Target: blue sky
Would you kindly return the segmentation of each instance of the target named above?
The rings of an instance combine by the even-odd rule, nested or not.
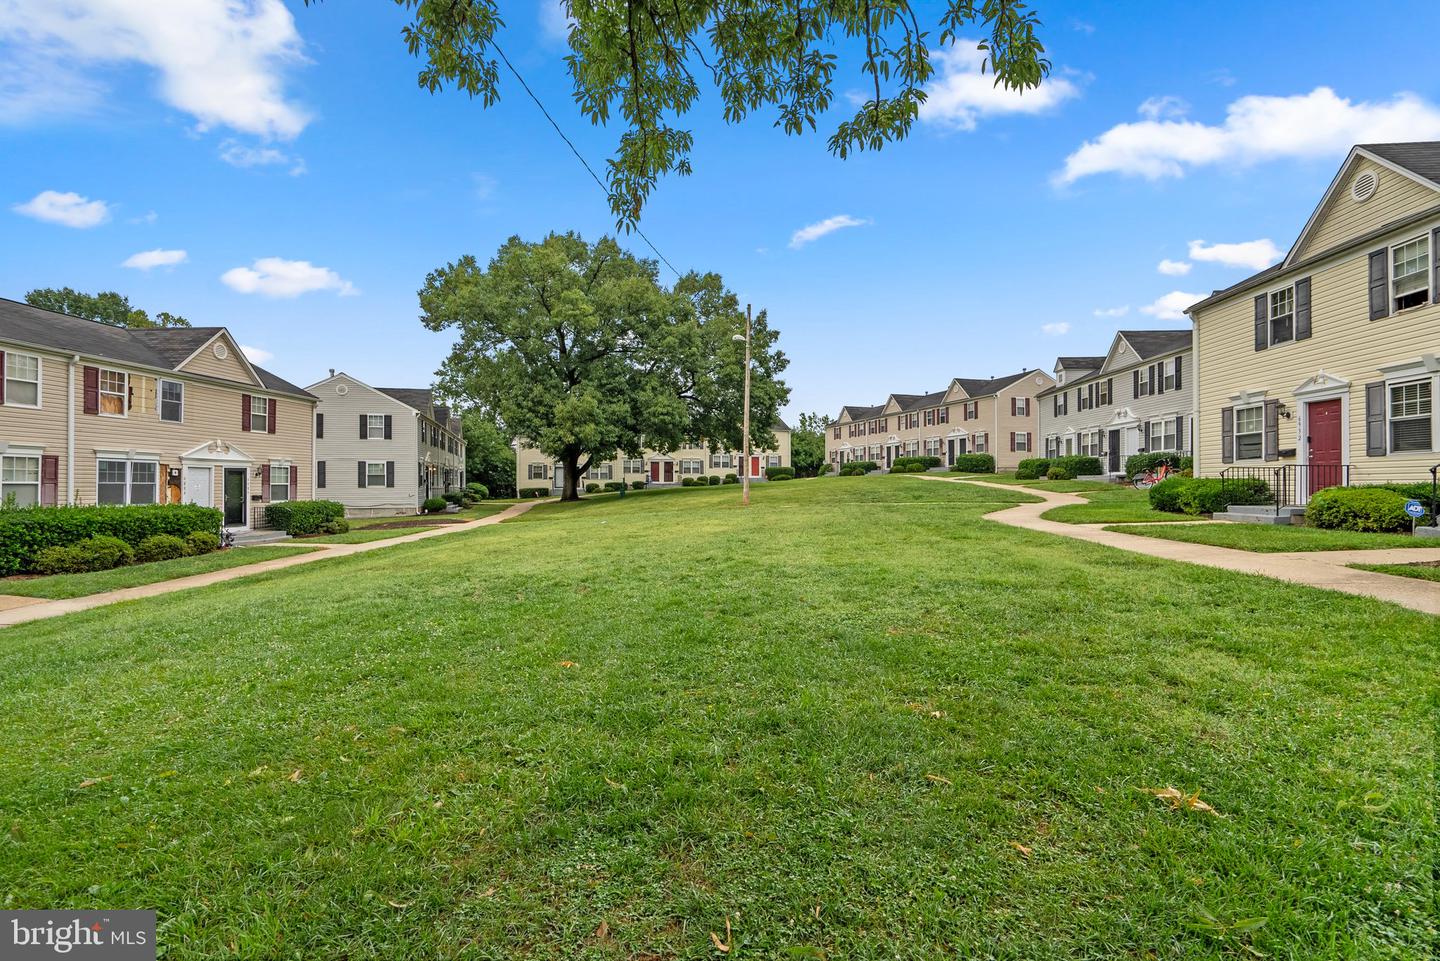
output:
[[[712,92],[692,112],[695,175],[663,181],[644,214],[644,230],[678,267],[718,270],[740,297],[768,310],[790,360],[791,414],[944,387],[952,376],[994,376],[1024,367],[1049,368],[1057,354],[1104,353],[1116,327],[1180,327],[1183,301],[1243,278],[1289,246],[1354,140],[1440,139],[1440,76],[1430,69],[1440,10],[1423,4],[1372,4],[1363,20],[1381,34],[1366,56],[1353,4],[1312,3],[1299,19],[1283,4],[1037,4],[1055,71],[1050,85],[1021,99],[992,90],[964,48],[945,55],[930,105],[908,142],[842,162],[827,154],[823,134],[788,139],[764,116],[726,127]],[[428,271],[469,252],[486,259],[505,238],[574,228],[591,239],[614,229],[605,199],[508,74],[501,104],[487,111],[460,94],[421,92],[399,34],[405,15],[391,4],[327,2],[310,8],[273,0],[0,0],[0,297],[47,285],[122,291],[139,307],[230,327],[264,365],[303,385],[336,367],[383,386],[427,385],[450,343],[418,325],[415,293]],[[598,170],[619,132],[590,127],[573,107],[552,3],[504,3],[506,52]],[[863,85],[848,60],[834,121]]]

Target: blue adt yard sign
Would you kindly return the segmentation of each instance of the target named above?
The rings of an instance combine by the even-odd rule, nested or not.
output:
[[[1424,516],[1425,511],[1421,502],[1417,499],[1409,499],[1404,506],[1404,511],[1413,518],[1420,518]]]

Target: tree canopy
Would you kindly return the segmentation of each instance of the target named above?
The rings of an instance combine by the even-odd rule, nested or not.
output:
[[[516,494],[516,457],[509,438],[491,416],[483,411],[473,409],[465,412],[462,419],[463,433],[466,446],[466,480],[484,484],[492,497],[510,497]]]
[[[815,413],[802,413],[791,433],[791,462],[798,476],[816,476],[825,462],[825,432],[832,422],[831,416]]]
[[[567,63],[578,108],[594,124],[608,124],[617,111],[625,124],[607,174],[610,205],[621,229],[633,227],[661,175],[690,173],[693,132],[672,124],[697,104],[704,81],[718,93],[724,120],[734,124],[761,110],[773,109],[773,125],[792,135],[814,131],[833,103],[836,85],[860,85],[867,93],[850,118],[839,122],[827,140],[830,151],[843,158],[853,151],[875,149],[907,136],[926,96],[924,86],[933,74],[932,48],[975,41],[997,85],[1020,90],[1037,87],[1051,69],[1037,33],[1038,17],[1022,0],[947,0],[926,23],[909,0],[799,0],[792,4],[745,0],[547,0],[565,6],[569,22]],[[504,25],[496,0],[393,0],[411,14],[402,36],[411,54],[425,59],[417,82],[432,93],[450,84],[491,107],[501,96],[500,62],[506,59],[497,37]],[[858,58],[849,76],[840,74],[841,55]],[[973,31],[984,39],[965,42],[959,34]]]
[[[127,297],[113,291],[105,291],[95,295],[86,294],[67,287],[34,289],[25,294],[25,302],[36,307],[125,328],[190,327],[190,322],[183,317],[165,312],[158,312],[153,319],[143,310],[132,306]]]
[[[713,448],[741,448],[744,345],[731,339],[745,329],[745,312],[717,274],[687,274],[668,289],[658,281],[656,262],[634,257],[609,236],[592,245],[570,232],[550,235],[536,244],[512,236],[485,267],[470,255],[431,273],[419,294],[423,324],[433,331],[455,329],[458,338],[439,373],[442,393],[496,414],[505,431],[560,461],[565,469],[563,498],[576,498],[578,477],[596,460],[608,460],[620,452],[637,458],[645,448],[666,451],[701,441]],[[755,317],[752,332],[751,442],[758,447],[774,446],[773,423],[789,392],[778,376],[788,364],[763,311]]]

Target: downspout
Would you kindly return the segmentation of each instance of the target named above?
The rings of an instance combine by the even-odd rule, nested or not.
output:
[[[75,415],[74,395],[75,391],[75,370],[81,356],[74,354],[70,359],[67,365],[68,393],[67,400],[67,441],[66,464],[66,492],[64,501],[65,505],[73,505],[74,501]]]

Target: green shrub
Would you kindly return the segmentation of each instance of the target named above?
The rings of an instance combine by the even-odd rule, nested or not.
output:
[[[611,481],[604,483],[603,490],[607,492],[616,492],[625,488],[625,483],[622,481]]]
[[[1173,513],[1183,513],[1180,501],[1180,495],[1191,479],[1182,477],[1171,477],[1156,484],[1149,489],[1148,494],[1150,507],[1155,510]]]
[[[1307,525],[1319,528],[1371,532],[1405,532],[1411,529],[1411,518],[1405,512],[1406,495],[1397,491],[1370,487],[1345,488],[1333,487],[1319,491],[1310,498],[1305,515]]]
[[[1161,464],[1166,464],[1176,470],[1192,469],[1193,460],[1190,456],[1185,456],[1178,452],[1168,452],[1162,451],[1130,455],[1126,460],[1124,470],[1127,479],[1132,479],[1148,470],[1158,469]]]
[[[986,453],[958,454],[951,468],[951,472],[978,473],[995,473],[995,461],[993,455]]]
[[[1046,474],[1046,479],[1051,480],[1071,480],[1075,479],[1075,475],[1065,467],[1059,464],[1055,464],[1047,469]]]
[[[343,518],[337,518],[323,523],[320,527],[318,533],[325,535],[335,535],[348,533],[351,527],[347,519]]]
[[[81,550],[75,545],[43,547],[36,554],[31,567],[33,572],[43,575],[78,573],[86,570],[86,559]]]
[[[266,521],[272,528],[283,531],[292,536],[304,536],[317,533],[325,522],[344,517],[344,506],[336,501],[316,500],[312,501],[294,501],[273,503],[267,506],[265,512]]]
[[[690,487],[694,486],[694,479],[689,476],[682,477],[680,482],[682,487]]]
[[[490,493],[488,489],[485,485],[478,482],[470,482],[465,485],[465,491],[478,500],[483,500],[489,497]]]
[[[632,490],[643,490],[646,486],[646,481],[642,480],[635,480],[637,481],[632,481],[630,485]]]
[[[591,494],[600,492],[601,488],[600,484],[596,482],[589,482],[584,485],[584,489],[585,493]]]
[[[1015,472],[1016,479],[1036,479],[1046,476],[1051,466],[1051,460],[1047,458],[1028,458],[1020,461]]]
[[[734,484],[739,483],[739,477],[734,473],[727,473],[723,479],[723,484]]]
[[[457,506],[461,506],[466,497],[463,491],[446,491],[439,496],[447,503]]]
[[[781,473],[769,478],[768,476],[767,481],[774,482],[778,482],[789,481],[795,479],[795,475],[792,473]]]
[[[1086,455],[1073,455],[1053,458],[1050,462],[1052,467],[1058,466],[1064,469],[1072,479],[1079,476],[1104,474],[1104,469],[1098,457]]]
[[[140,563],[147,563],[174,559],[185,556],[187,552],[185,541],[173,535],[160,534],[148,537],[139,544],[134,553],[135,560]]]
[[[447,503],[443,497],[430,497],[424,501],[421,508],[424,513],[439,513],[445,510]]]
[[[824,476],[828,474],[833,470],[834,466],[833,464],[827,461],[820,465],[816,472],[816,476]]]
[[[129,544],[118,538],[106,535],[101,535],[77,542],[70,547],[77,553],[79,560],[78,571],[100,571],[128,565],[134,562],[136,552]]]
[[[855,474],[863,474],[877,470],[879,465],[876,462],[868,460],[858,460],[849,462],[842,465],[840,472],[842,476],[852,476]]]
[[[1265,504],[1272,501],[1270,488],[1264,480],[1257,478],[1241,478],[1226,480],[1215,478],[1185,478],[1178,499],[1182,512],[1195,516],[1218,513],[1233,505]]]
[[[940,467],[943,461],[938,457],[929,455],[925,456],[914,455],[895,458],[890,467],[891,472],[906,473],[922,472],[934,467]]]
[[[793,467],[783,466],[765,467],[765,475],[768,480],[785,480],[794,479],[795,473]]]
[[[206,531],[193,531],[185,537],[186,552],[191,555],[203,555],[218,550],[220,546],[220,538],[216,534]]]
[[[519,497],[523,499],[543,498],[549,494],[548,488],[532,488],[522,488],[519,492]]]
[[[1358,489],[1377,489],[1391,491],[1401,494],[1407,499],[1419,500],[1427,509],[1427,514],[1416,522],[1422,526],[1430,524],[1436,508],[1440,506],[1440,495],[1437,495],[1437,502],[1432,505],[1432,483],[1428,481],[1396,482],[1371,485],[1361,485]]]
[[[0,576],[31,570],[39,551],[46,547],[71,545],[83,540],[101,535],[118,538],[131,546],[154,534],[171,534],[182,537],[197,529],[219,533],[224,515],[217,509],[185,504],[167,505],[34,507],[21,510],[0,511]]]
[[[720,475],[711,475],[708,479],[708,484],[711,486],[718,486],[722,484],[722,479]]]

